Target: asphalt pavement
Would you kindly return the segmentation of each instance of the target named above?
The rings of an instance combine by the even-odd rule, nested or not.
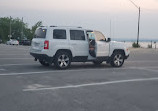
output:
[[[12,46],[8,45],[0,44],[0,111],[158,111],[158,50],[152,49],[131,49],[131,53],[129,58],[125,61],[124,65],[120,68],[114,68],[104,62],[101,66],[96,66],[91,63],[72,63],[72,65],[69,69],[65,70],[59,70],[55,69],[54,65],[47,67],[45,67],[34,61],[34,59],[29,53],[29,46]]]

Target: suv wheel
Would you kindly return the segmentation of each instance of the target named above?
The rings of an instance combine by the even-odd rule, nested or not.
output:
[[[111,58],[111,65],[114,67],[121,67],[123,65],[124,61],[124,54],[123,53],[118,51],[119,52],[114,52]]]
[[[38,61],[42,64],[41,65],[45,66],[49,66],[49,63],[42,60]]]
[[[55,57],[55,63],[54,61],[55,66],[59,69],[65,69],[69,67],[71,63],[71,57],[69,53],[65,52],[58,52]]]

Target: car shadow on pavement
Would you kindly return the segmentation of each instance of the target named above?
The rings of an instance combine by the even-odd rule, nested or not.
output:
[[[67,69],[65,70],[72,70],[85,69],[99,69],[108,68],[112,68],[111,65],[105,63],[99,64],[101,65],[96,65],[92,63],[72,63],[70,67]],[[40,69],[44,69],[53,70],[60,70],[58,69],[54,66],[54,64],[50,65],[49,67],[43,66],[40,67]]]
[[[72,63],[70,67],[67,69],[65,70],[72,70],[87,69],[99,69],[110,68],[114,68],[112,67],[111,66],[111,65],[105,63],[99,64],[101,65],[96,65],[92,63]],[[55,64],[53,64],[49,66],[43,66],[39,64],[37,65],[32,65],[29,67],[37,70],[41,69],[39,70],[50,70],[48,71],[55,70],[60,70],[58,69],[53,65]]]
[[[79,63],[77,64],[72,64],[69,69],[87,69],[85,68],[89,69],[93,69],[98,68],[96,69],[100,68],[98,69],[106,68],[110,68],[112,67],[108,64],[102,63],[104,64],[96,65],[92,63]]]

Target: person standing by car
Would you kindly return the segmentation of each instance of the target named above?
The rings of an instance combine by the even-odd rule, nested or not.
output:
[[[95,36],[93,32],[88,32],[87,34],[89,41],[89,53],[92,55],[90,56],[96,57],[95,50]]]

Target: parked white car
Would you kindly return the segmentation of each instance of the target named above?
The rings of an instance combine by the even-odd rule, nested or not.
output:
[[[9,45],[19,45],[19,42],[15,39],[10,39],[9,42],[8,40],[6,44]]]
[[[120,67],[124,64],[124,60],[128,58],[130,52],[124,43],[112,41],[111,40],[110,38],[106,38],[101,32],[97,31],[84,29],[80,27],[65,27],[51,26],[49,27],[40,27],[36,29],[35,33],[30,50],[30,54],[43,65],[47,66],[53,63],[57,68],[61,69],[65,69],[69,67],[72,61],[73,62],[92,62],[95,64],[100,64],[104,61],[105,61],[115,67]]]

